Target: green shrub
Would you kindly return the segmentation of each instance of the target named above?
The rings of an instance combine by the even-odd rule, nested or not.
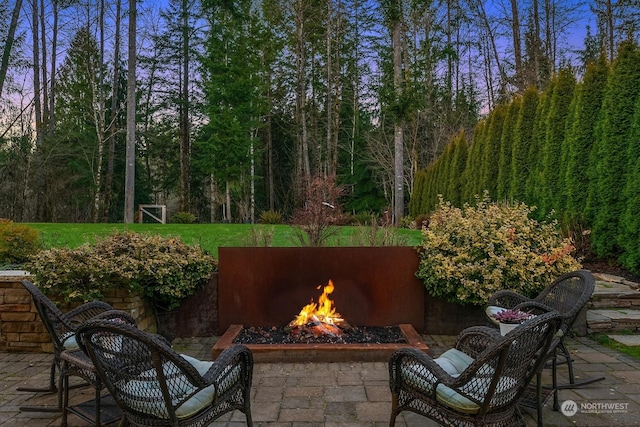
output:
[[[179,237],[167,237],[156,235],[145,235],[132,232],[118,232],[99,240],[93,245],[84,245],[76,249],[66,249],[60,248],[42,251],[28,264],[29,271],[35,275],[37,283],[44,292],[61,297],[68,301],[75,300],[87,301],[101,298],[104,290],[112,288],[123,288],[146,297],[155,305],[167,309],[177,308],[183,298],[192,294],[207,282],[217,267],[215,259],[196,246],[189,246],[183,243]]]
[[[249,234],[242,239],[243,245],[249,247],[269,247],[273,246],[273,239],[275,232],[274,226],[269,228],[260,226],[255,226],[250,228]]]
[[[361,212],[354,214],[350,215],[348,219],[348,224],[353,226],[364,225],[372,224],[372,220],[377,222],[379,216],[374,213],[368,212]]]
[[[189,212],[178,212],[172,216],[170,221],[171,223],[180,224],[192,224],[196,223],[197,219],[195,215]]]
[[[0,218],[0,264],[20,264],[26,262],[33,255],[42,249],[42,244],[40,238],[40,233],[36,230],[28,226],[13,223],[11,220]]]
[[[556,222],[539,222],[528,217],[534,209],[522,204],[514,205],[491,203],[486,196],[473,207],[467,204],[460,210],[441,200],[436,210],[431,216],[428,226],[423,229],[423,243],[419,249],[421,259],[417,275],[424,283],[429,294],[457,303],[482,305],[497,290],[509,289],[528,296],[535,295],[561,274],[580,268],[580,264],[571,254],[574,248],[569,239],[562,238]]]
[[[267,211],[263,211],[260,215],[260,222],[263,224],[281,224],[283,223],[283,219],[281,213],[277,211],[269,210]]]
[[[373,247],[380,246],[406,246],[408,240],[405,236],[398,234],[396,227],[379,225],[375,218],[371,216],[369,224],[362,224],[356,227],[348,242],[348,246],[369,246]]]
[[[403,216],[400,221],[400,226],[403,228],[412,229],[416,229],[416,225],[415,218],[412,216]]]

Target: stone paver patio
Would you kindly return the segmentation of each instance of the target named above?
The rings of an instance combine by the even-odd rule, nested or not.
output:
[[[388,381],[387,364],[383,362],[329,363],[255,364],[252,392],[252,411],[255,426],[303,427],[324,426],[379,426],[388,425],[391,403]],[[568,346],[574,357],[575,372],[579,378],[604,375],[606,380],[577,389],[560,391],[560,403],[572,399],[577,405],[579,412],[571,417],[552,410],[551,401],[544,406],[545,426],[640,426],[640,361],[601,346],[586,338],[567,339]],[[0,424],[4,426],[60,426],[59,414],[19,412],[19,407],[25,405],[55,405],[56,396],[15,391],[21,385],[39,386],[46,383],[51,354],[0,353]],[[177,340],[173,345],[178,351],[209,360],[213,338]],[[455,337],[445,336],[424,336],[435,356],[450,347]],[[397,420],[396,426],[436,426],[433,422],[411,413],[403,413]],[[244,415],[236,412],[217,420],[212,426],[244,426]],[[72,390],[73,403],[91,399],[92,391],[89,387]],[[536,426],[535,411],[524,408],[523,413],[529,426]],[[79,427],[87,425],[73,415],[69,415],[69,425]],[[566,380],[566,367],[559,366],[561,380]],[[550,384],[550,370],[545,370],[544,381]]]

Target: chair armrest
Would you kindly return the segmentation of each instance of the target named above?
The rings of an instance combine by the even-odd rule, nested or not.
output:
[[[115,320],[127,323],[133,326],[137,326],[136,320],[132,317],[130,313],[120,310],[111,309],[101,313],[93,317],[93,319]]]
[[[473,326],[465,329],[458,335],[455,346],[456,349],[461,351],[475,359],[489,347],[494,345],[495,343],[503,338],[497,329],[484,326]]]
[[[76,327],[80,324],[106,311],[113,310],[113,306],[101,301],[93,301],[84,304],[64,314],[64,320],[70,324]]]
[[[249,376],[246,378],[250,383],[253,366],[253,356],[250,350],[245,345],[235,344],[223,351],[214,362],[207,372],[203,376],[204,381],[209,385],[215,385],[217,395],[221,383],[224,383],[227,375],[231,374],[233,366],[241,366],[243,371]]]
[[[522,311],[529,312],[535,315],[538,315],[542,314],[556,311],[556,310],[542,303],[532,300],[527,301],[517,304],[513,309],[518,309]]]
[[[527,301],[531,301],[531,299],[524,296],[515,292],[507,290],[503,290],[497,292],[490,296],[487,302],[487,305],[492,306],[497,306],[505,308],[512,308],[519,304]]]

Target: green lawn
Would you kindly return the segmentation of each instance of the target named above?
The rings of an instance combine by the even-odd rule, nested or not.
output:
[[[292,227],[285,225],[218,224],[110,224],[100,223],[96,224],[80,223],[28,223],[28,225],[40,231],[44,244],[46,248],[59,247],[65,247],[74,248],[86,243],[95,241],[95,237],[107,235],[116,231],[130,230],[140,233],[151,233],[169,236],[180,236],[186,244],[197,244],[217,257],[218,247],[225,246],[256,246],[250,243],[255,236],[266,235],[272,235],[272,246],[280,247],[297,246]],[[347,226],[338,228],[338,233],[331,240],[331,245],[342,246],[363,245],[354,243],[363,240],[362,236],[370,235],[370,227],[356,227]],[[385,231],[393,233],[408,246],[417,246],[421,241],[421,231],[405,229],[393,229]],[[386,229],[378,228],[378,233],[383,233]]]
[[[616,350],[629,355],[637,359],[640,359],[640,346],[628,346],[623,344],[608,337],[608,335],[603,333],[597,333],[590,337],[600,344],[612,349]],[[631,332],[626,332],[627,334],[631,334]]]

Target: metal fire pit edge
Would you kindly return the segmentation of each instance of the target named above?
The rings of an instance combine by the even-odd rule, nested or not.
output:
[[[244,344],[251,350],[255,363],[294,363],[311,362],[318,363],[341,362],[387,362],[393,353],[400,348],[412,347],[428,353],[429,348],[411,324],[399,324],[400,328],[408,343],[392,344],[264,344]],[[214,361],[225,349],[230,347],[244,326],[235,324],[230,326],[227,330],[212,348],[212,357]]]

